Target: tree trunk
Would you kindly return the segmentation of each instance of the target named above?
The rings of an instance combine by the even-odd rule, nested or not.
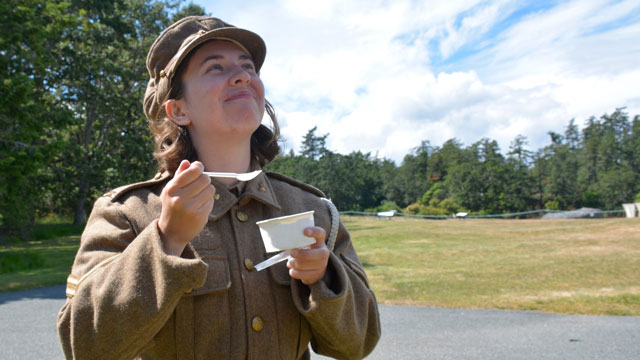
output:
[[[87,196],[89,185],[87,181],[82,181],[79,186],[78,197],[77,197],[74,209],[74,219],[73,226],[81,226],[86,218],[85,207],[86,196]]]

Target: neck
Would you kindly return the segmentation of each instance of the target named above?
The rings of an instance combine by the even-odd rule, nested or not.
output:
[[[232,138],[224,139],[198,139],[192,138],[195,147],[198,153],[198,158],[203,164],[206,171],[224,172],[243,173],[248,171],[250,167],[251,152],[250,151],[250,137],[243,139]],[[218,181],[228,186],[231,186],[238,182],[236,179],[228,178],[219,178]]]

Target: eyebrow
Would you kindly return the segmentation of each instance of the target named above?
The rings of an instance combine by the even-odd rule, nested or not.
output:
[[[202,60],[200,66],[201,66],[206,62],[210,60],[215,60],[224,59],[224,56],[218,54],[214,54],[206,57]],[[241,60],[249,60],[253,62],[250,56],[246,55],[247,54],[243,54],[238,57]]]

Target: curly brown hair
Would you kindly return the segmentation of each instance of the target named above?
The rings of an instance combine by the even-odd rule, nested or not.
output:
[[[149,121],[150,131],[154,137],[155,147],[154,156],[158,162],[158,172],[164,172],[175,173],[183,158],[192,162],[198,160],[197,152],[186,128],[175,124],[166,113],[163,106],[161,111],[157,118]],[[265,99],[265,110],[274,125],[270,128],[262,124],[258,128],[251,136],[251,159],[263,167],[274,159],[280,152],[278,141],[280,137],[279,127],[273,106]],[[183,75],[191,57],[204,43],[191,51],[183,61],[173,77],[168,95],[163,104],[172,99],[180,99],[184,97]]]

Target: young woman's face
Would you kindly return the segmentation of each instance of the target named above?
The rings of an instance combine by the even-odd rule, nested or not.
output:
[[[192,137],[204,137],[208,139],[250,136],[260,125],[265,109],[264,87],[251,59],[242,49],[232,42],[215,40],[204,44],[193,55],[188,64],[182,80],[186,95],[181,100],[183,110],[189,121],[188,127]]]

